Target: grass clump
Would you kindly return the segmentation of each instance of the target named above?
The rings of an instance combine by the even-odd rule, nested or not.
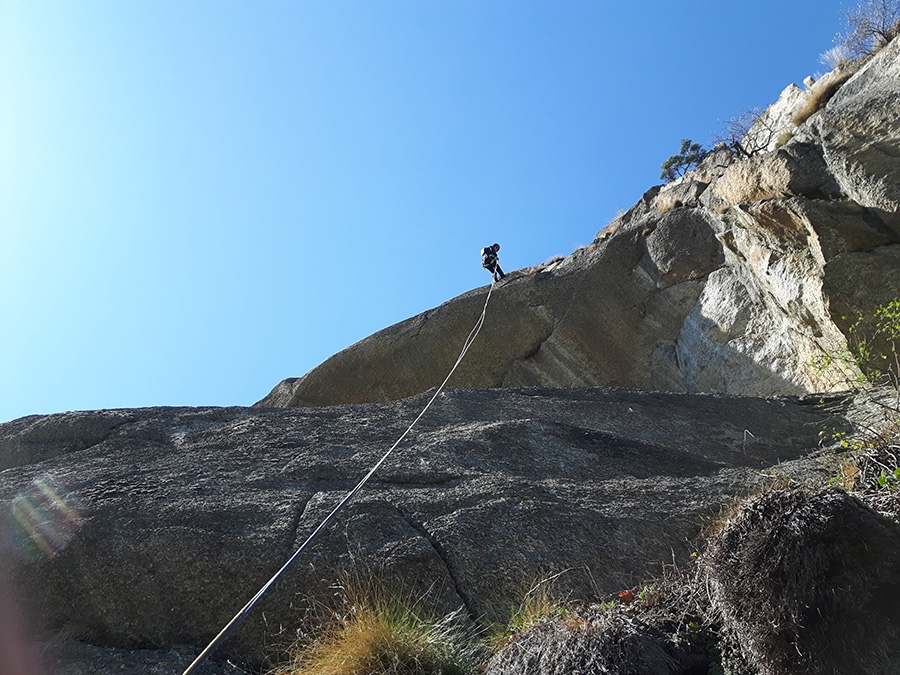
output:
[[[519,603],[510,607],[507,620],[492,624],[488,635],[485,640],[491,652],[497,652],[518,636],[542,624],[554,619],[562,619],[575,616],[567,602],[557,596],[553,583],[560,575],[542,579],[536,583],[525,593]]]
[[[851,63],[847,63],[836,68],[811,85],[801,105],[795,110],[791,120],[794,125],[799,126],[817,112],[822,109],[848,79],[859,69]]]
[[[554,255],[544,263],[521,269],[521,272],[526,275],[533,275],[544,270],[548,267],[564,260],[566,256],[558,255]]]
[[[390,593],[375,582],[356,583],[339,586],[339,608],[323,611],[322,626],[312,640],[296,649],[290,663],[273,671],[270,675],[469,675],[478,671],[478,665],[484,656],[483,649],[460,610],[439,618],[426,607],[423,598],[413,599]]]
[[[695,566],[688,570],[676,570],[673,565],[651,584],[623,591],[605,601],[570,603],[552,602],[552,595],[538,589],[533,600],[525,599],[529,617],[487,665],[484,675],[557,675],[561,673],[665,673],[670,675],[696,673],[723,675],[750,675],[750,670],[741,669],[737,644],[726,638],[709,603],[708,594]]]

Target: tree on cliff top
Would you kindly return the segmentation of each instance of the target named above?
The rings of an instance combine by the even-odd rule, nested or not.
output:
[[[856,7],[845,12],[846,33],[839,33],[836,37],[836,42],[845,46],[853,56],[863,56],[878,50],[900,34],[900,0],[861,0]]]
[[[699,143],[694,143],[689,139],[682,139],[679,153],[668,158],[661,166],[661,171],[660,178],[668,183],[683,175],[689,170],[701,162],[707,153]]]

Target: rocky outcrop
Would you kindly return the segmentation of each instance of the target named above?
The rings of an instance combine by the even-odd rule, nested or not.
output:
[[[885,47],[837,91],[822,111],[810,119],[798,133],[799,140],[820,145],[829,170],[846,196],[863,206],[895,213],[900,207],[900,182],[898,176],[900,161],[900,137],[896,103],[900,85],[900,42],[894,40]]]
[[[218,656],[256,664],[292,641],[313,601],[329,597],[331,585],[347,570],[376,573],[385,583],[408,587],[445,613],[464,606],[471,617],[488,620],[541,574],[570,570],[559,579],[573,597],[592,597],[634,585],[663,561],[687,561],[701,522],[754,482],[757,472],[787,462],[795,474],[824,429],[843,428],[838,404],[788,398],[772,400],[595,389],[511,389],[444,392],[407,442],[222,647]],[[26,418],[0,425],[0,455],[8,460],[0,476],[0,496],[8,515],[3,556],[23,597],[48,629],[76,641],[68,654],[109,652],[112,662],[140,663],[149,648],[182,659],[204,646],[286,559],[411,421],[426,399],[422,396],[389,404],[295,409],[226,408],[113,410]]]
[[[457,386],[484,387],[608,385],[679,392],[704,391],[764,396],[844,389],[859,376],[853,366],[832,356],[845,353],[847,325],[860,313],[871,313],[883,300],[900,296],[900,270],[894,248],[900,245],[900,121],[895,112],[900,93],[900,43],[894,41],[850,78],[846,71],[828,75],[806,92],[790,87],[751,133],[771,135],[763,151],[740,160],[725,146],[718,147],[698,168],[669,185],[653,188],[634,207],[601,232],[591,245],[540,269],[513,273],[494,291],[484,329],[452,382]],[[266,407],[386,401],[414,394],[441,383],[481,310],[486,290],[481,288],[373,335],[339,353],[302,377],[283,381],[260,404]]]
[[[900,530],[896,518],[897,499],[850,493],[836,487],[810,488],[784,481],[736,506],[712,528],[709,545],[690,568],[669,572],[621,595],[622,600],[602,604],[569,606],[510,639],[486,666],[485,675],[550,675],[560,673],[657,673],[661,675],[688,675],[696,673],[757,673],[764,675],[803,673],[866,675],[895,672],[900,652],[900,593],[896,582],[900,567]],[[866,499],[889,507],[886,513],[876,512]]]

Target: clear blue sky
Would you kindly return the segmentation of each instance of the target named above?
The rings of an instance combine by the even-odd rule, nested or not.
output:
[[[137,0],[55,2],[0,0],[0,420],[65,410],[158,405],[249,405],[286,377],[300,375],[352,342],[489,281],[477,255],[481,247],[498,240],[505,269],[529,266],[589,243],[611,218],[658,181],[659,165],[687,137],[707,143],[725,119],[774,101],[784,87],[826,67],[818,61],[842,26],[839,0],[727,2],[464,0],[191,1]]]

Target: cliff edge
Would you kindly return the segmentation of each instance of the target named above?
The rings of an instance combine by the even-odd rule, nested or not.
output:
[[[708,392],[764,396],[843,390],[856,376],[852,367],[830,357],[845,350],[848,327],[855,318],[900,295],[900,118],[895,112],[900,93],[900,43],[894,41],[853,74],[835,71],[803,91],[792,84],[747,135],[771,139],[748,158],[721,144],[698,167],[671,184],[651,188],[634,207],[604,228],[590,245],[553,264],[510,274],[494,291],[485,328],[451,383],[455,386],[477,388],[536,386],[610,386],[674,392]],[[256,405],[284,407],[389,401],[416,394],[440,383],[481,310],[486,290],[482,287],[377,333],[339,352],[302,377],[283,380]]]

